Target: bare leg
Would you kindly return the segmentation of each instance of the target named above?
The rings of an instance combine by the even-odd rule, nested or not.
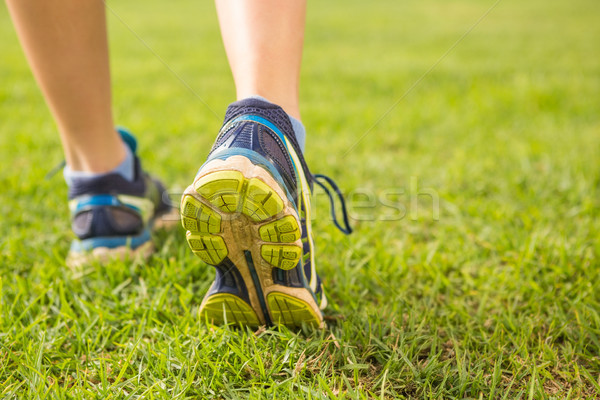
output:
[[[300,119],[298,97],[299,77],[303,43],[306,0],[216,0],[217,10],[223,39],[229,62],[235,81],[238,100],[253,95],[260,95],[277,104],[293,117]]]
[[[120,164],[126,155],[122,141],[114,129],[111,107],[110,79],[104,3],[100,0],[6,0],[27,58],[58,126],[65,153],[66,161],[72,170],[101,173],[108,171]]]

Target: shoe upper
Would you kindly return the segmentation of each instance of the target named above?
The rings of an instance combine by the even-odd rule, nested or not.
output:
[[[261,100],[252,98],[233,103],[227,109],[224,124],[209,155],[209,161],[217,156],[227,154],[227,150],[236,149],[245,149],[258,153],[265,158],[268,163],[265,167],[274,166],[283,179],[285,187],[292,196],[296,206],[301,190],[306,189],[310,192],[312,188],[312,176],[309,171],[294,133],[293,128],[288,116],[282,108],[274,104]],[[306,180],[306,188],[302,186],[302,179]]]
[[[78,245],[89,239],[89,245],[77,250],[89,250],[100,243],[96,242],[92,239],[135,236],[145,233],[154,218],[170,210],[170,206],[163,198],[164,187],[157,179],[153,178],[142,170],[141,163],[135,152],[135,139],[125,130],[119,128],[119,132],[134,154],[134,180],[130,181],[115,172],[88,179],[74,179],[68,190],[69,206],[72,217],[72,229],[79,240]],[[108,247],[123,245],[119,241],[108,241],[102,244]]]

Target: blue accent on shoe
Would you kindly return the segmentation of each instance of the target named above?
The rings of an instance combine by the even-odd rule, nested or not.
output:
[[[130,149],[133,154],[136,154],[137,148],[137,141],[133,134],[130,131],[123,127],[118,126],[116,129],[119,134],[120,134],[122,139],[127,145]]]
[[[135,206],[121,201],[116,197],[112,195],[94,195],[86,198],[83,198],[78,202],[76,207],[72,214],[74,215],[83,210],[89,209],[93,207],[104,206],[125,206],[130,208],[138,212],[142,212],[139,208]]]
[[[282,108],[269,102],[254,98],[250,98],[230,104],[226,112],[225,123],[213,147],[212,152],[224,147],[245,147],[256,151],[264,155],[280,172],[284,178],[287,188],[294,197],[298,194],[299,183],[297,179],[301,175],[297,173],[301,169],[308,182],[308,189],[312,189],[311,174],[302,155],[302,151],[295,133],[294,128],[289,117]],[[299,158],[292,160],[289,154],[291,148]],[[298,160],[301,165],[295,165]],[[243,119],[250,116],[247,120]]]
[[[283,133],[272,123],[266,119],[259,116],[251,115],[243,115],[230,122],[233,124],[238,123],[236,122],[250,121],[262,124],[266,126],[270,129],[285,143],[285,138]],[[296,174],[298,174],[298,168],[295,164],[294,160],[290,158]]]
[[[263,124],[273,131],[279,136],[282,141],[284,140],[284,136],[282,132],[272,123],[266,119],[259,116],[251,115],[243,115],[234,119],[230,124],[234,124],[241,121],[252,121]]]
[[[134,250],[138,247],[151,240],[150,229],[145,229],[142,233],[136,236],[105,237],[97,237],[81,240],[76,240],[72,241],[70,250],[74,252],[83,252],[90,251],[96,248],[104,247],[112,249],[125,246],[129,247]]]
[[[306,133],[305,128],[301,121],[295,118],[288,114],[287,114],[293,129],[296,138],[298,142],[300,148],[303,153],[305,149]],[[267,99],[261,96],[257,95],[252,95],[241,101],[248,100],[257,100],[265,102],[270,104],[276,106],[275,104],[271,102]]]
[[[74,214],[85,208],[88,208],[92,206],[117,206],[121,204],[116,197],[112,195],[94,195],[86,198],[81,199],[78,203],[76,207],[73,211]]]

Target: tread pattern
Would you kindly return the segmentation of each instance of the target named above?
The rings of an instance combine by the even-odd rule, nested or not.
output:
[[[190,247],[195,254],[208,264],[213,265],[219,264],[228,254],[228,250],[222,237],[214,235],[209,235],[195,234],[188,231],[186,234],[186,238]]]
[[[215,234],[221,232],[221,217],[218,211],[225,213],[241,213],[247,216],[254,222],[262,222],[280,213],[284,207],[284,202],[275,190],[257,178],[246,179],[241,172],[234,170],[211,172],[197,180],[194,185],[194,190],[204,199],[219,210],[217,211],[199,201],[191,195],[185,195],[182,200],[182,226],[188,231],[187,236],[190,247],[205,262],[212,265],[220,263],[229,252],[222,238]],[[266,223],[259,228],[259,235],[262,240],[269,243],[261,245],[261,257],[275,267],[287,270],[294,268],[298,264],[303,250],[297,245],[281,245],[277,243],[293,243],[301,237],[301,231],[297,220],[294,216],[288,215],[276,220]]]
[[[221,217],[218,213],[202,203],[190,195],[186,195],[182,198],[181,217],[182,226],[187,230],[186,237],[191,250],[205,262],[212,265],[216,265],[222,261],[228,254],[227,248],[222,237],[212,234],[221,232]]]
[[[253,309],[242,299],[232,294],[226,293],[217,293],[208,298],[200,311],[201,318],[216,325],[229,324],[234,324],[242,326],[257,326],[261,325],[258,317]]]
[[[264,220],[279,213],[283,210],[284,205],[282,200],[277,193],[266,184],[260,180],[255,178],[251,178],[248,183],[245,201],[243,208],[243,213],[251,218],[255,222],[259,222]]]
[[[287,216],[280,219],[264,225],[259,228],[259,234],[262,240],[270,242],[287,243],[293,242],[300,238],[301,234],[297,221],[293,216]]]
[[[181,217],[183,228],[191,232],[198,232],[206,234],[220,232],[221,228],[221,217],[219,214],[190,195],[185,195],[182,201],[182,206]]]
[[[286,270],[292,269],[297,265],[302,253],[302,251],[300,247],[293,245],[278,245],[266,244],[261,246],[261,254],[264,260],[276,267]]]
[[[283,210],[284,204],[282,200],[276,192],[266,184],[257,178],[246,179],[241,172],[233,170],[215,172],[208,174],[196,181],[194,188],[198,193],[202,197],[222,211],[226,213],[242,213],[248,216],[255,222],[259,222],[269,218],[277,214]]]
[[[278,292],[272,292],[267,297],[267,302],[270,312],[272,321],[276,324],[283,324],[287,326],[301,326],[303,323],[317,327],[320,327],[320,321],[313,310],[308,304],[301,300],[284,293]]]

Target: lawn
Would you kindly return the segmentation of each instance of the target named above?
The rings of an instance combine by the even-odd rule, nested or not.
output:
[[[208,327],[195,314],[215,272],[189,251],[181,229],[156,234],[159,251],[145,265],[117,262],[73,272],[63,262],[71,239],[65,186],[60,174],[46,180],[45,175],[63,159],[56,129],[29,71],[4,5],[0,7],[1,62],[0,72],[0,398],[146,398],[150,399],[221,398],[381,398],[568,399],[600,397],[600,29],[597,0],[498,1],[470,0],[379,1],[335,0],[309,3],[301,94],[303,118],[308,130],[307,159],[312,170],[333,176],[348,197],[355,233],[345,237],[332,226],[324,196],[317,193],[316,245],[318,267],[328,290],[327,330],[294,332],[283,328],[248,330]],[[207,1],[108,1],[116,120],[138,134],[144,166],[170,183],[175,200],[203,162],[235,91],[219,35],[214,5]]]

